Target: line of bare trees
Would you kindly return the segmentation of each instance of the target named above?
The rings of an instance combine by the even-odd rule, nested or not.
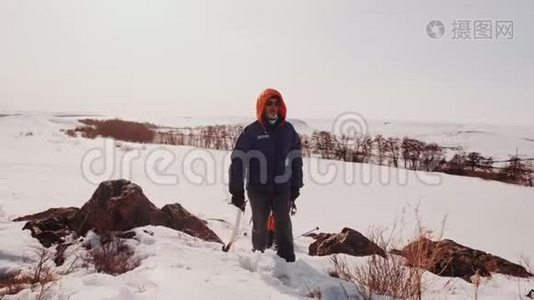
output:
[[[316,156],[325,159],[339,160],[348,162],[369,163],[413,170],[440,172],[456,175],[476,177],[510,183],[533,186],[534,182],[534,169],[529,160],[522,159],[515,154],[508,160],[497,162],[491,157],[485,156],[478,152],[471,152],[467,153],[459,151],[447,160],[446,155],[447,148],[441,146],[435,143],[429,143],[409,137],[400,138],[396,137],[386,137],[382,135],[370,136],[338,136],[328,131],[316,131],[311,135],[301,135],[301,142],[304,156]],[[217,125],[192,128],[185,128],[169,132],[157,132],[156,137],[156,142],[166,144],[183,145],[222,150],[231,150],[243,129],[242,125]]]
[[[325,159],[339,160],[348,162],[369,163],[413,170],[440,172],[456,175],[476,177],[510,183],[533,186],[534,174],[533,159],[521,159],[517,154],[504,161],[496,161],[491,157],[485,156],[478,152],[466,153],[458,150],[449,160],[446,156],[448,148],[443,147],[435,143],[429,143],[409,137],[400,138],[396,137],[385,137],[381,134],[373,136],[367,135],[339,136],[327,131],[316,131],[309,135],[301,135],[301,143],[304,156],[313,156]],[[244,128],[242,125],[219,125],[179,128],[165,128],[146,123],[140,123],[118,120],[81,120],[85,125],[72,130],[67,130],[67,135],[75,135],[78,131],[85,137],[107,136],[126,141],[178,145],[187,145],[196,147],[223,150],[231,150]]]
[[[191,128],[192,127],[174,129],[163,131],[157,131],[154,139],[154,143],[176,145],[187,145],[202,148],[206,148],[220,150],[231,150],[244,128],[242,125],[209,125],[211,126],[206,126]]]
[[[505,161],[495,161],[491,156],[485,156],[478,152],[467,152],[457,151],[448,161],[446,157],[446,148],[434,143],[429,143],[409,137],[400,138],[396,137],[385,137],[381,135],[371,136],[356,136],[350,137],[344,136],[338,137],[327,131],[316,131],[310,136],[302,136],[304,154],[308,156],[317,155],[322,158],[362,163],[370,163],[395,167],[403,167],[407,169],[436,172],[441,172],[449,174],[474,177],[530,186],[534,186],[534,168],[532,163],[533,159],[521,159],[517,154]]]

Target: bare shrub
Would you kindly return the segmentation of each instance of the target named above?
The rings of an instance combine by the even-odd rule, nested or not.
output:
[[[526,161],[523,160],[516,155],[510,158],[506,166],[500,170],[499,175],[499,179],[504,182],[509,183],[528,185],[532,186],[532,179],[531,177],[532,171]]]
[[[501,181],[501,179],[499,173],[488,171],[474,170],[476,171],[466,171],[464,175],[465,176],[481,178],[481,179],[488,180]]]
[[[88,255],[85,260],[89,263],[94,265],[97,272],[106,273],[114,276],[125,273],[134,269],[140,265],[140,260],[136,257],[133,249],[128,245],[124,239],[113,236],[111,236],[109,240],[100,247],[91,249],[89,250]]]
[[[403,159],[405,168],[408,168],[412,170],[418,170],[421,161],[421,157],[423,152],[426,145],[423,141],[407,137],[404,137],[401,144],[402,154]]]
[[[314,299],[322,299],[322,294],[321,289],[317,287],[312,288],[305,286],[306,291],[305,293],[306,297]]]
[[[30,282],[33,288],[38,290],[38,294],[36,295],[36,299],[42,299],[53,285],[54,282],[57,278],[54,267],[55,266],[53,261],[54,255],[48,249],[41,247],[35,247],[32,254],[27,260],[31,262],[31,267],[29,271],[31,278]]]
[[[400,143],[400,139],[398,138],[389,137],[385,142],[384,147],[384,151],[386,157],[389,153],[390,162],[390,166],[397,168],[399,167],[400,151],[401,148]]]
[[[372,255],[364,265],[358,265],[353,267],[349,266],[346,260],[334,255],[330,259],[335,273],[339,278],[347,281],[353,284],[360,295],[365,299],[371,299],[375,295],[384,295],[399,299],[419,299],[422,291],[421,286],[421,278],[424,271],[417,268],[406,267],[404,258],[394,255],[390,255],[385,259],[377,255]]]
[[[327,159],[334,159],[334,150],[338,144],[335,135],[327,131],[315,131],[311,137],[312,148],[315,150],[312,152],[319,154],[322,158]]]
[[[377,155],[377,161],[378,165],[383,165],[383,162],[385,158],[386,140],[381,134],[379,134],[375,136],[373,141],[376,145]]]
[[[84,119],[79,121],[86,126],[80,126],[75,129],[75,131],[81,132],[83,137],[90,138],[94,138],[98,136],[109,137],[119,140],[131,142],[145,143],[149,143],[153,142],[155,135],[155,125],[148,123],[143,123],[128,121],[117,119],[106,120]]]
[[[54,264],[53,259],[54,255],[47,249],[43,247],[37,247],[33,249],[33,250],[31,255],[25,259],[31,263],[30,273],[31,277],[31,281],[30,283],[34,284],[39,283],[43,285],[50,282],[55,280],[56,276],[54,270]]]
[[[392,249],[402,240],[403,223],[399,229],[396,221],[392,228],[388,230],[377,227],[371,229],[368,237],[371,241],[390,253],[386,258],[376,255],[370,256],[365,264],[350,266],[345,259],[335,256],[331,257],[332,269],[329,273],[354,285],[357,292],[365,299],[370,299],[376,295],[383,295],[392,297],[396,299],[420,299],[427,285],[423,280],[423,274],[429,267],[435,265],[440,258],[440,253],[434,249],[426,247],[427,243],[414,243],[412,247],[406,247],[401,251]],[[423,222],[419,216],[419,207],[414,208],[417,223],[412,241],[427,239],[431,238],[434,233],[423,226]],[[446,221],[444,216],[437,238],[441,239]],[[396,234],[401,235],[395,238]]]
[[[172,145],[185,145],[185,134],[184,134],[180,132],[166,131],[168,132],[156,132],[155,138],[154,139],[154,143]]]
[[[69,129],[65,131],[64,131],[67,136],[72,137],[77,137],[77,133],[75,129]]]
[[[423,146],[422,156],[421,161],[421,169],[425,171],[440,171],[446,161],[444,155],[442,147],[435,143],[430,143]]]
[[[25,259],[29,264],[27,268],[11,274],[0,274],[0,297],[7,295],[13,295],[19,293],[22,289],[30,288],[36,292],[37,290],[36,299],[42,299],[53,285],[53,284],[57,278],[54,267],[53,258],[53,254],[45,248],[41,247],[35,247]]]
[[[22,290],[30,286],[31,276],[25,274],[21,274],[20,269],[18,272],[10,273],[6,273],[0,274],[0,300],[6,295],[13,295],[18,293]]]

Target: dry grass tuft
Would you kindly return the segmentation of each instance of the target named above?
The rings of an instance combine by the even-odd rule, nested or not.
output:
[[[313,299],[322,299],[322,294],[321,289],[317,287],[313,288],[306,287],[306,297]]]
[[[36,246],[26,258],[26,262],[30,263],[27,269],[8,274],[2,274],[0,277],[0,298],[6,295],[14,295],[27,288],[37,291],[36,299],[43,299],[57,278],[54,267],[53,258],[53,254],[45,248]]]
[[[353,284],[360,295],[365,299],[371,299],[375,295],[384,295],[399,299],[420,299],[422,291],[422,275],[424,271],[418,268],[405,267],[404,258],[390,254],[386,260],[378,255],[374,255],[369,258],[366,264],[352,267],[348,265],[347,261],[336,256],[331,257],[332,266],[339,278],[347,281]]]
[[[402,256],[392,254],[401,252],[392,248],[403,238],[393,239],[398,229],[402,232],[404,225],[398,228],[396,222],[391,231],[378,228],[373,228],[368,237],[371,241],[389,252],[386,258],[375,255],[371,256],[365,264],[352,266],[348,264],[347,260],[337,256],[332,256],[331,261],[332,269],[329,274],[353,284],[357,292],[365,299],[370,299],[378,295],[391,297],[395,299],[421,299],[426,286],[423,277],[425,270],[434,265],[440,257],[440,253],[428,248],[425,243],[417,243],[416,246],[403,249]],[[431,238],[433,233],[423,226],[417,207],[415,209],[417,224],[412,241]],[[439,234],[441,239],[446,221],[444,217],[442,224],[442,228]],[[408,260],[411,264],[407,264]]]
[[[99,248],[90,249],[85,259],[88,264],[93,264],[97,272],[106,273],[114,276],[125,273],[134,269],[140,265],[140,260],[136,257],[133,249],[128,245],[124,239],[113,236],[109,240]]]

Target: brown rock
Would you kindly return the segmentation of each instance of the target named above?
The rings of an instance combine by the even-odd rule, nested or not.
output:
[[[98,233],[102,233],[108,231],[125,231],[134,228],[154,224],[158,225],[161,213],[157,207],[144,195],[141,187],[127,180],[121,179],[117,180],[104,181],[100,184],[89,201],[85,203],[72,219],[72,227],[79,235],[85,235],[89,230],[93,230]]]
[[[473,275],[478,272],[479,276],[491,276],[491,273],[499,273],[519,277],[528,277],[533,276],[523,267],[504,259],[479,250],[473,249],[459,244],[451,240],[433,241],[423,238],[409,244],[401,250],[397,252],[406,258],[410,266],[418,266],[426,269],[431,272],[441,276],[454,277],[460,277],[470,282]]]
[[[40,213],[25,216],[14,219],[13,221],[27,221],[23,228],[30,230],[32,237],[38,239],[41,244],[47,248],[54,244],[64,242],[64,238],[71,233],[70,226],[70,221],[79,209],[74,207],[70,207],[68,208],[52,208]]]
[[[383,257],[386,257],[385,251],[378,246],[363,235],[357,231],[350,228],[343,228],[342,232],[337,234],[321,233],[308,235],[317,240],[309,246],[309,255],[320,256],[342,253],[357,256],[379,255]]]
[[[54,218],[60,220],[67,220],[71,219],[74,214],[78,212],[79,208],[73,207],[69,207],[67,208],[52,208],[42,212],[34,214],[28,215],[14,219],[13,221],[17,222],[22,221],[31,221],[35,222]]]
[[[75,208],[55,208],[36,214],[15,219],[15,221],[28,221],[22,229],[28,229],[32,232],[32,236],[38,239],[44,246],[49,247],[53,244],[60,244],[64,242],[64,237],[74,232],[79,235],[85,235],[90,229],[100,234],[111,232],[120,232],[127,231],[133,228],[149,225],[160,225],[181,231],[204,240],[222,243],[219,237],[207,227],[206,222],[196,217],[190,213],[179,204],[166,205],[160,210],[144,195],[141,187],[127,180],[122,179],[102,182],[95,191],[90,200],[83,205],[81,209]]]
[[[207,222],[194,216],[186,210],[179,204],[175,203],[176,204],[169,204],[164,206],[161,210],[164,216],[162,225],[168,227],[184,232],[192,236],[194,236],[206,241],[210,241],[222,243],[219,237],[211,230],[206,225]]]

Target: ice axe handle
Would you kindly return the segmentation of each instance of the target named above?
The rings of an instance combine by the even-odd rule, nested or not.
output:
[[[237,208],[237,211],[236,218],[233,231],[229,241],[226,245],[223,245],[222,248],[223,252],[228,252],[232,245],[236,239],[238,234],[239,229],[241,220],[241,216],[243,215],[243,211],[241,209]]]
[[[318,231],[319,229],[319,227],[317,227],[304,233],[298,236],[305,236],[315,231]]]

